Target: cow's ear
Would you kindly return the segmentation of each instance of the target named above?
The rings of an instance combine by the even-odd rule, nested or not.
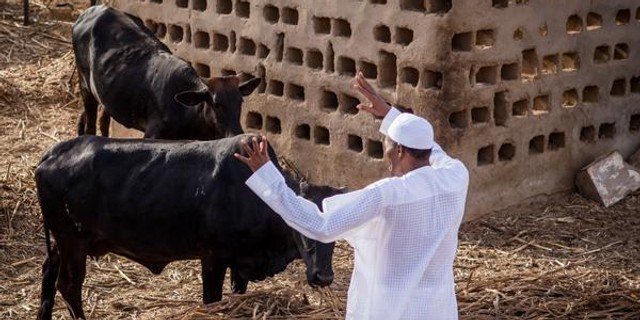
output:
[[[205,89],[206,90],[194,91],[185,91],[179,93],[174,96],[174,100],[179,103],[186,107],[193,107],[201,103],[212,99],[209,91]]]
[[[244,82],[239,86],[239,91],[241,92],[242,96],[247,96],[251,94],[257,87],[260,83],[261,82],[261,78],[257,77],[252,79],[251,79]]]

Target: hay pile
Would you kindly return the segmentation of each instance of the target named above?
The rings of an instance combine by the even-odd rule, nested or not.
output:
[[[574,195],[514,208],[462,225],[459,250],[455,263],[455,272],[461,319],[577,319],[640,319],[640,212],[640,195],[636,194],[608,209]],[[55,142],[72,137],[80,108],[70,43],[70,22],[53,20],[50,8],[56,3],[33,3],[35,25],[22,27],[19,1],[0,2],[0,48],[0,319],[25,319],[34,317],[38,308],[40,272],[45,250],[42,228],[34,187],[33,172],[41,154]],[[305,285],[304,266],[298,261],[289,266],[286,272],[266,281],[250,284],[247,295],[226,295],[221,302],[205,306],[201,305],[200,263],[194,261],[172,263],[159,277],[125,259],[109,255],[97,261],[89,261],[83,294],[85,313],[92,319],[338,319],[344,318],[345,298],[352,266],[352,251],[345,243],[339,242],[334,257],[335,282],[330,289],[315,290]],[[70,318],[59,295],[53,316],[58,319]]]

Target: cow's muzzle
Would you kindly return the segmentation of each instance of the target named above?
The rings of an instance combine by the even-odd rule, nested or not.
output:
[[[307,274],[307,280],[310,286],[315,287],[324,287],[328,286],[333,282],[334,276],[333,272],[331,270],[327,272],[328,271],[323,272],[319,270],[316,270],[312,272]]]

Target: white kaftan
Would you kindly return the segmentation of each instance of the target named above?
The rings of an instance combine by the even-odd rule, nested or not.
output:
[[[355,263],[348,293],[346,318],[358,320],[369,319],[457,319],[458,315],[454,286],[453,263],[457,246],[457,236],[464,210],[469,180],[468,171],[461,162],[448,156],[437,144],[432,150],[429,166],[416,169],[402,176],[382,179],[363,189],[325,199],[322,212],[313,203],[295,195],[286,185],[283,177],[271,162],[261,167],[245,183],[292,227],[310,238],[325,242],[345,238],[355,249]],[[392,121],[400,112],[393,108],[383,120],[380,131],[384,134]]]

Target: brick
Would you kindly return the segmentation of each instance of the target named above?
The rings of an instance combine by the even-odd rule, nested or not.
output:
[[[585,197],[596,201],[608,207],[619,201],[632,192],[640,188],[640,172],[634,167],[625,162],[622,157],[618,152],[614,151],[597,159],[593,162],[579,171],[576,177],[576,184],[581,195]]]

